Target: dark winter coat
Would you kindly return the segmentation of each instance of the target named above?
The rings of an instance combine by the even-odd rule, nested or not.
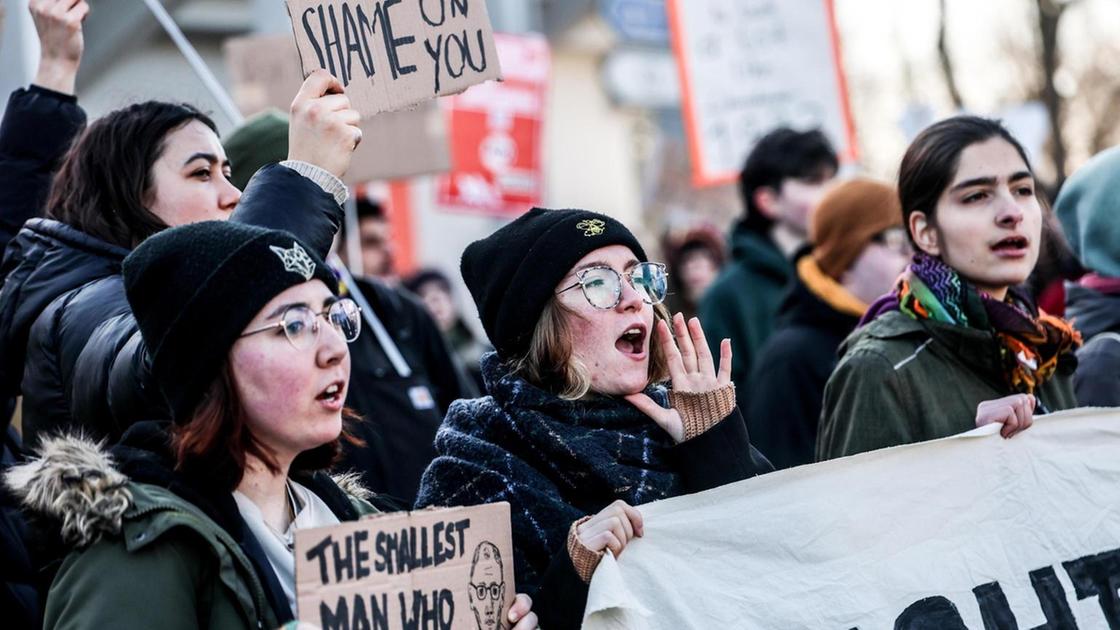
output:
[[[777,312],[786,286],[794,274],[793,266],[769,237],[748,228],[740,222],[730,235],[732,258],[700,300],[699,313],[713,356],[719,356],[719,344],[723,338],[731,339],[733,358],[732,379],[736,386],[738,402],[741,408],[747,408],[750,394],[754,391],[748,378],[762,346],[772,333]]]
[[[748,408],[747,423],[753,444],[779,469],[815,462],[817,432],[825,386],[838,361],[837,349],[858,323],[858,317],[838,311],[813,293],[795,274],[779,312],[774,333],[761,349],[749,382],[752,392]]]
[[[241,517],[231,493],[172,471],[165,433],[154,423],[139,423],[110,455],[93,443],[75,438],[46,438],[41,458],[12,469],[6,477],[7,484],[16,487],[27,509],[38,517],[37,523],[66,547],[47,598],[45,628],[73,629],[86,628],[205,628],[214,629],[275,628],[292,619],[288,602],[264,552]],[[323,473],[294,473],[291,477],[317,494],[341,521],[355,520],[361,516],[401,508],[395,501],[370,496],[344,480],[352,495]]]
[[[0,252],[28,220],[41,215],[53,176],[72,141],[85,126],[86,116],[83,110],[76,105],[76,97],[33,85],[26,89],[18,89],[11,94],[0,127]]]
[[[69,426],[79,426],[97,436],[119,437],[127,426],[136,420],[167,417],[162,399],[148,377],[144,346],[125,298],[119,267],[128,250],[98,240],[57,221],[31,218],[8,246],[2,264],[4,283],[0,291],[0,395],[6,401],[23,394],[22,412],[25,443],[34,444],[40,434]],[[308,179],[283,166],[270,165],[255,174],[230,220],[294,232],[324,257],[342,220],[342,211],[334,198]],[[5,125],[47,124],[40,119],[52,104],[58,117],[76,116],[77,103],[36,93],[37,106],[10,108],[5,114]],[[0,207],[4,216],[33,216],[42,213],[42,208]],[[68,145],[69,139],[46,133],[46,139]],[[24,203],[33,203],[44,196],[27,192]],[[15,120],[11,117],[26,116],[27,120]],[[41,155],[53,154],[44,148]]]
[[[769,464],[751,445],[738,409],[707,432],[676,445],[666,433],[626,401],[610,398],[565,401],[515,376],[491,352],[482,359],[489,397],[455,402],[435,439],[438,455],[424,475],[417,507],[467,505],[507,501],[511,504],[515,575],[519,591],[532,594],[542,628],[578,628],[586,605],[587,588],[575,573],[565,543],[571,523],[620,499],[635,505],[719,486],[771,470]],[[664,405],[667,397],[664,388],[654,386],[646,392]]]
[[[396,497],[410,504],[415,500],[421,476],[435,455],[434,438],[445,414],[453,400],[476,397],[477,393],[469,379],[458,367],[436,324],[417,297],[374,279],[357,279],[357,285],[411,368],[413,374],[404,378],[397,373],[369,326],[364,326],[358,339],[350,345],[351,372],[346,405],[363,417],[363,421],[352,426],[350,431],[366,444],[360,447],[348,445],[339,469],[359,472],[364,485],[373,491]]]
[[[1066,284],[1066,316],[1082,334],[1085,344],[1077,353],[1079,365],[1072,379],[1078,403],[1083,406],[1120,406],[1120,295],[1105,293],[1075,284]]]
[[[899,311],[889,311],[853,333],[840,347],[842,358],[826,386],[816,452],[820,461],[891,446],[945,437],[974,429],[978,403],[1012,395],[1002,376],[998,342],[990,332],[926,320],[920,322]],[[1036,414],[1076,407],[1071,376],[1077,361],[1061,360],[1055,375],[1035,392],[1041,404]]]

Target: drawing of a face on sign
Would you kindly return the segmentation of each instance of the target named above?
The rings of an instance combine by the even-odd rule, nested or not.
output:
[[[501,616],[505,595],[502,559],[498,548],[491,542],[483,541],[476,548],[473,555],[470,574],[469,602],[479,630],[495,630],[501,626]]]

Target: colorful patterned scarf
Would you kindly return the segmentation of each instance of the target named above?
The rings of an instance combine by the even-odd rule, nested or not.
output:
[[[886,311],[897,309],[914,318],[991,331],[999,341],[1004,377],[1007,385],[1015,392],[1030,393],[1053,376],[1061,358],[1071,353],[1082,344],[1081,335],[1065,320],[1037,311],[1030,300],[1012,288],[1003,302],[977,290],[954,270],[939,259],[919,252],[893,294],[876,302],[865,317],[865,322]]]

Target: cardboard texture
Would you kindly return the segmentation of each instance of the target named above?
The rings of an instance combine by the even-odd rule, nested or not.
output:
[[[488,505],[393,513],[327,527],[296,531],[295,561],[298,620],[326,630],[345,628],[385,629],[430,628],[457,630],[493,630],[510,627],[505,616],[515,597],[512,542],[509,503],[502,502]]]
[[[641,505],[645,535],[629,544],[618,560],[603,558],[590,585],[584,630],[686,628],[877,630],[888,628],[966,630],[1029,628],[1099,629],[1120,628],[1120,457],[1120,409],[1079,409],[1036,417],[1032,427],[1008,440],[1000,437],[997,423],[950,438],[886,449],[764,475],[704,492]]]
[[[327,69],[343,83],[355,107],[365,116],[408,107],[438,96],[458,93],[470,86],[491,79],[501,79],[501,71],[485,0],[286,0],[305,76],[319,67]]]
[[[450,165],[446,120],[437,103],[432,101],[420,104],[414,109],[382,113],[362,121],[363,141],[357,149],[350,168],[344,179],[351,184],[380,180],[396,179],[448,171]],[[295,44],[290,34],[245,36],[227,40],[224,51],[232,82],[232,96],[244,115],[250,116],[268,108],[275,108],[287,113],[303,79]]]

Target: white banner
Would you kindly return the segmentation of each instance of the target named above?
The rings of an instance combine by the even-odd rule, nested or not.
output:
[[[708,491],[642,506],[646,533],[627,547],[617,562],[606,556],[592,580],[584,628],[764,628],[832,630],[915,629],[983,630],[1120,628],[1120,409],[1083,409],[1037,418],[1033,427],[1009,440],[1000,439],[996,425],[937,441],[893,448],[783,471]]]

